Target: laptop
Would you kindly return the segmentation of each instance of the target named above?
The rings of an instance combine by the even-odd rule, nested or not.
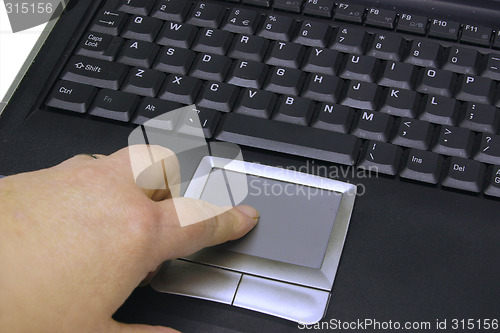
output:
[[[118,321],[170,326],[183,331],[285,332],[311,328],[365,330],[497,330],[500,302],[499,267],[500,127],[500,10],[499,1],[392,1],[272,0],[191,1],[177,0],[83,1],[71,0],[57,22],[49,23],[39,51],[0,114],[0,175],[8,175],[48,167],[82,152],[108,154],[126,146],[136,127],[146,126],[153,137],[161,137],[167,129],[147,122],[163,114],[194,103],[206,145],[234,144],[241,148],[242,160],[228,161],[225,156],[207,156],[192,165],[193,180],[184,188],[187,195],[211,200],[218,181],[231,188],[230,180],[245,173],[249,189],[288,188],[297,193],[283,202],[277,194],[273,201],[293,218],[308,210],[284,238],[289,240],[301,233],[296,242],[282,241],[270,246],[279,234],[267,228],[239,241],[166,263],[150,287],[138,288],[114,316]],[[265,227],[284,223],[261,197],[247,197],[248,202],[265,209]],[[316,195],[312,199],[306,195],[314,187]]]

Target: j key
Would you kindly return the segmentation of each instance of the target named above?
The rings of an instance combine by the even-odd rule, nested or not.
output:
[[[366,81],[370,82],[374,82],[376,77],[377,71],[379,65],[379,61],[375,58],[366,56],[351,55],[346,57],[339,71],[339,76],[346,79]]]
[[[302,94],[302,96],[310,99],[320,101],[333,103],[337,103],[338,100],[343,87],[343,81],[336,76],[325,75],[310,73],[307,77]]]
[[[79,46],[76,52],[76,54],[97,58],[110,61],[113,61],[118,53],[123,43],[123,38],[113,36],[106,34],[94,32],[88,32],[81,41]]]
[[[252,10],[235,8],[230,13],[224,25],[223,26],[223,30],[235,33],[239,33],[253,35],[259,22],[260,17],[256,11]]]
[[[389,33],[377,33],[374,37],[371,47],[367,50],[367,55],[381,59],[396,61],[400,61],[405,48],[405,43],[402,37],[398,35]]]
[[[382,28],[393,29],[395,24],[396,16],[396,12],[389,10],[373,8],[369,8],[366,19],[365,24]]]
[[[497,133],[500,123],[500,114],[495,106],[476,103],[464,103],[461,112],[463,116],[460,123],[460,127],[467,128],[471,130],[479,132],[483,132],[493,134]]]
[[[474,102],[488,104],[492,104],[496,85],[491,79],[482,77],[474,76],[462,75],[458,81],[457,91],[455,97],[461,100]]]
[[[329,25],[322,23],[314,21],[305,20],[302,23],[298,33],[294,39],[294,42],[305,45],[317,47],[326,47],[328,44],[332,35],[333,29]]]
[[[128,20],[127,24],[123,30],[120,36],[130,39],[135,39],[147,41],[151,42],[154,41],[158,33],[162,26],[162,22],[158,19],[145,16],[138,16],[132,15]]]
[[[117,56],[117,61],[125,64],[133,66],[146,67],[151,67],[152,64],[159,50],[159,46],[157,44],[150,42],[135,40],[127,40],[124,44],[121,53]]]
[[[385,90],[385,96],[384,100],[381,104],[380,112],[386,113],[391,115],[404,117],[415,118],[417,114],[420,101],[420,95],[414,91],[403,89],[394,88],[390,88]]]
[[[480,144],[479,149],[473,159],[483,162],[491,164],[500,164],[500,135],[494,135],[482,133],[480,136]]]
[[[220,112],[211,109],[201,108],[197,109],[199,119],[205,138],[211,138],[215,132],[215,130],[221,118]],[[199,130],[199,125],[195,123],[194,127],[193,124],[194,122],[190,119],[189,114],[185,114],[187,115],[182,116],[178,123],[176,131],[183,134],[192,135],[198,136]]]
[[[276,109],[271,118],[274,120],[282,121],[299,125],[307,126],[311,120],[314,110],[315,105],[311,100],[304,98],[284,95],[278,100]]]
[[[324,130],[277,121],[265,119],[233,113],[228,113],[224,117],[220,132],[216,135],[216,139],[224,141],[248,146],[297,155],[343,164],[354,165],[356,160],[360,145],[360,140],[354,136],[347,134],[342,134]]]
[[[311,124],[312,127],[328,130],[341,133],[348,133],[352,123],[354,116],[354,111],[350,108],[345,106],[334,104],[322,103],[318,105],[318,110]]]
[[[442,164],[444,160],[442,156],[432,152],[415,149],[410,149],[405,155],[403,159],[403,166],[400,175],[403,178],[415,180],[434,184],[438,184]]]
[[[333,43],[330,47],[333,49],[346,53],[350,54],[351,53],[359,54],[363,54],[367,44],[369,38],[363,29],[355,28],[341,28],[337,30],[335,38],[333,39]]]
[[[301,9],[301,2],[297,1],[281,0],[274,0],[273,3],[273,8],[282,10],[296,13],[300,13]]]
[[[462,128],[446,126],[442,126],[440,130],[438,140],[436,144],[433,149],[434,152],[439,153],[445,155],[456,156],[465,158],[469,158],[471,154],[474,135],[470,130]]]
[[[126,93],[121,91],[116,91],[108,89],[102,89],[96,97],[89,113],[96,116],[112,119],[126,122],[130,121],[133,114],[139,101],[139,97],[133,94]]]
[[[136,67],[131,69],[128,76],[123,85],[122,90],[128,92],[140,95],[145,96],[155,97],[159,91],[161,87],[166,76],[164,73],[154,70],[144,68],[144,69]]]
[[[458,37],[458,34],[460,29],[460,25],[458,22],[443,20],[433,19],[430,24],[429,31],[429,36],[437,38],[456,41]]]
[[[359,110],[357,117],[357,122],[354,127],[354,128],[350,133],[360,138],[381,141],[387,141],[392,128],[393,122],[393,118],[386,114],[378,112],[374,112]]]
[[[449,165],[447,175],[442,181],[442,185],[447,187],[479,193],[481,191],[485,168],[484,164],[479,162],[458,157],[452,157],[449,161]]]
[[[430,144],[434,128],[431,124],[427,122],[409,118],[401,118],[397,132],[397,133],[391,142],[397,145],[425,150],[429,149]]]
[[[443,69],[458,73],[467,74],[477,74],[478,70],[479,60],[479,53],[473,49],[460,47],[450,47],[445,54],[445,61],[443,65]]]
[[[94,31],[108,34],[116,36],[121,32],[127,21],[128,15],[124,13],[106,10],[102,10],[97,16],[94,21],[90,30]]]
[[[265,118],[270,118],[273,110],[278,98],[276,94],[266,91],[262,90],[250,89],[243,89],[240,93],[239,99],[234,109],[234,112],[256,117]]]
[[[264,23],[258,35],[270,39],[288,41],[290,40],[294,27],[296,23],[291,17],[282,15],[270,14],[266,18]]]
[[[216,110],[224,112],[230,112],[237,99],[239,92],[237,87],[224,83],[217,82],[213,81],[207,81],[204,86],[200,95],[196,103],[197,106]]]
[[[152,127],[171,131],[174,130],[177,120],[174,116],[170,117],[164,117],[164,119],[158,116],[174,110],[179,109],[182,105],[178,103],[149,97],[147,97],[142,99],[142,100],[137,108],[136,114],[132,121],[134,124],[141,125],[148,121],[148,127]]]
[[[187,105],[194,104],[202,85],[201,81],[195,78],[191,77],[184,76],[171,74],[166,78],[165,82],[158,95],[161,99],[173,101]]]
[[[118,10],[131,14],[144,15],[148,15],[151,10],[153,6],[155,1],[151,0],[121,0],[117,8]]]
[[[153,66],[154,69],[169,73],[185,75],[187,74],[195,58],[196,53],[192,51],[187,49],[174,47],[170,47],[166,46],[161,49],[159,53],[155,63]]]
[[[258,61],[262,61],[267,51],[269,45],[269,41],[263,37],[255,36],[239,35],[234,38],[233,43],[228,53],[229,57],[238,59]]]
[[[339,3],[335,12],[334,17],[335,20],[339,20],[356,23],[362,23],[364,17],[365,7],[358,5],[347,4],[343,3]]]
[[[226,54],[231,44],[233,36],[231,33],[221,30],[216,29],[202,28],[199,32],[197,37],[193,44],[192,49],[197,52],[203,52],[224,55]]]
[[[264,64],[260,62],[239,60],[234,63],[232,70],[228,76],[227,82],[231,84],[243,87],[253,88],[260,89],[264,82],[267,75],[268,67]]]
[[[414,40],[408,56],[405,61],[412,64],[423,67],[432,67],[436,68],[439,67],[442,55],[442,47],[437,43],[432,41],[426,40]]]
[[[189,10],[188,3],[184,0],[162,0],[157,2],[152,11],[151,16],[159,19],[180,22],[184,21],[186,17]]]
[[[308,15],[312,15],[321,17],[330,18],[332,17],[332,11],[335,6],[335,4],[334,0],[317,0],[311,1],[307,0],[304,6],[303,13]]]
[[[304,64],[303,62],[302,70],[307,72],[320,73],[331,75],[336,75],[340,65],[342,58],[341,54],[335,50],[320,48],[309,48],[306,54]]]
[[[220,5],[208,2],[199,1],[193,9],[186,20],[186,22],[194,25],[212,28],[218,28],[221,23],[225,13],[225,9]]]
[[[344,98],[341,102],[342,105],[344,105],[359,109],[370,110],[374,111],[377,107],[380,95],[381,89],[378,85],[372,83],[357,81],[351,81],[347,88],[347,92]]]
[[[489,54],[487,58],[487,63],[484,71],[482,75],[482,76],[490,78],[496,80],[500,80],[500,54]]]
[[[417,76],[418,72],[417,68],[413,65],[405,63],[388,61],[389,62],[385,62],[384,66],[380,72],[381,74],[378,81],[378,84],[385,86],[404,89],[413,89]]]
[[[423,111],[420,115],[419,119],[427,121],[438,124],[453,126],[456,124],[457,117],[460,106],[456,99],[441,96],[429,95],[425,95],[422,101]]]
[[[488,168],[487,175],[487,184],[486,188],[484,192],[487,195],[491,196],[500,197],[500,165],[493,165]]]
[[[286,68],[278,67],[274,67],[270,72],[267,80],[265,85],[265,89],[279,94],[298,95],[300,91],[304,81],[305,77],[305,73],[299,70],[295,69]]]
[[[399,147],[388,143],[372,141],[369,141],[367,145],[363,150],[358,167],[363,169],[372,170],[376,172],[391,175],[395,175],[397,172],[403,150]]]
[[[464,43],[477,45],[484,46],[489,46],[491,38],[492,33],[492,29],[487,27],[471,25],[467,24],[463,26],[462,34],[460,40],[460,41]]]
[[[414,34],[421,35],[426,35],[426,29],[428,21],[428,17],[413,15],[414,14],[401,13],[399,19],[397,26],[397,30]]]
[[[288,42],[275,41],[271,43],[270,48],[266,57],[266,64],[270,65],[287,67],[294,68],[298,68],[302,61],[303,57],[305,53],[305,47],[301,45],[296,43]]]
[[[204,53],[200,53],[196,58],[193,66],[189,74],[194,77],[206,80],[224,81],[225,78],[230,68],[231,64],[230,59],[224,56],[218,55],[212,55]]]
[[[97,91],[95,87],[90,86],[68,81],[60,80],[54,87],[46,103],[48,106],[61,109],[68,110],[80,113],[85,113],[88,109]]]
[[[452,96],[455,84],[457,77],[453,72],[436,69],[424,68],[420,70],[419,75],[417,80],[416,91],[426,94],[435,94],[448,97]]]
[[[192,44],[197,34],[198,30],[195,26],[188,24],[167,21],[165,22],[161,31],[158,36],[156,41],[158,44],[185,48],[189,48]]]
[[[77,55],[74,55],[69,61],[62,75],[62,79],[76,82],[103,88],[118,89],[121,85],[127,74],[128,69],[126,65]]]

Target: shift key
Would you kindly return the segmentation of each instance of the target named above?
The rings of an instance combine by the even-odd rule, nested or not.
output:
[[[120,86],[127,75],[128,69],[127,65],[76,55],[71,58],[62,74],[62,79],[76,82],[103,88],[107,88],[117,90]]]

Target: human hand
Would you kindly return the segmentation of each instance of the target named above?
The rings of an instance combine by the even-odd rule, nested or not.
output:
[[[0,179],[0,331],[5,332],[170,332],[175,330],[167,328],[142,325],[127,325],[113,321],[112,316],[139,283],[164,261],[191,254],[205,247],[242,237],[256,225],[259,213],[252,207],[242,206],[228,210],[195,199],[175,198],[178,190],[174,184],[163,190],[146,190],[137,186],[132,172],[128,147],[109,156],[102,156],[96,160],[86,155],[79,155],[52,168]],[[184,217],[202,222],[183,227],[179,223],[179,219]],[[172,155],[169,151],[153,145],[152,151],[161,155]],[[171,171],[178,167],[174,158],[169,158],[165,166]]]

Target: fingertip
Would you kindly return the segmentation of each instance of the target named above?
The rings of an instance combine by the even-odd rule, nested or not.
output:
[[[251,206],[245,205],[242,205],[234,207],[237,209],[241,212],[250,220],[257,222],[260,216],[260,214],[258,210]]]

